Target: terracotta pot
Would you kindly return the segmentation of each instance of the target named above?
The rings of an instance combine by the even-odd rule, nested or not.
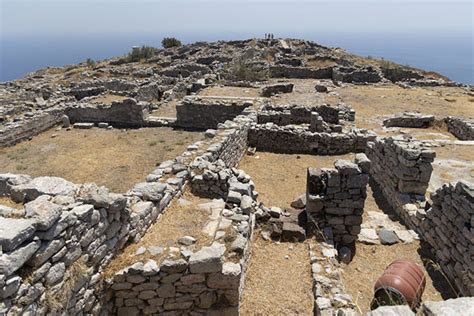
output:
[[[396,260],[387,267],[381,277],[376,282],[374,286],[374,299],[371,305],[375,308],[381,305],[395,305],[406,304],[413,308],[418,306],[425,288],[426,282],[424,271],[421,267],[413,262],[406,260]]]

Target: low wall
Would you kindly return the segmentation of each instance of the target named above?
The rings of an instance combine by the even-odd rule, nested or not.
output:
[[[270,72],[270,76],[274,78],[284,78],[307,79],[331,79],[333,71],[332,67],[322,68],[295,67],[286,65],[277,65],[273,66],[270,66],[269,70]]]
[[[180,127],[200,129],[215,128],[221,123],[225,122],[227,120],[232,120],[243,112],[246,108],[254,106],[254,100],[252,99],[224,97],[195,97],[185,97],[177,106],[177,120],[175,125]]]
[[[474,140],[474,119],[465,118],[457,117],[446,117],[445,121],[448,127],[448,131],[456,137],[461,140]]]
[[[326,232],[330,228],[332,238],[336,243],[336,245],[345,245],[350,244],[355,241],[361,230],[362,217],[366,196],[366,189],[369,179],[369,174],[370,162],[364,154],[358,154],[357,164],[346,160],[336,160],[334,164],[336,169],[330,169],[308,168],[307,176],[306,205],[306,210],[308,217],[311,230],[319,229]],[[317,224],[318,227],[313,227]]]
[[[472,262],[474,235],[474,184],[462,181],[444,185],[431,195],[432,207],[427,211],[425,220],[421,223],[420,228],[421,235],[433,248],[441,268],[451,281],[459,290],[460,295],[465,296],[474,296],[474,267]]]
[[[0,131],[0,147],[12,146],[17,143],[30,138],[47,130],[61,122],[61,118],[64,112],[64,109],[52,108],[34,114],[30,117],[26,117],[19,121],[7,123]]]
[[[372,141],[376,138],[375,134],[364,130],[354,129],[348,132],[334,133],[313,133],[306,129],[302,128],[293,128],[290,126],[283,127],[275,125],[271,123],[260,125],[255,125],[250,128],[249,133],[249,146],[255,147],[259,150],[280,153],[333,155],[354,152],[364,152],[366,147],[367,142]]]
[[[367,67],[362,67],[358,68],[354,67],[336,67],[333,69],[332,78],[333,80],[342,82],[369,83],[373,83],[380,82],[383,78],[382,72],[375,68],[370,66],[365,66]]]
[[[82,123],[80,122],[97,123],[103,122],[120,127],[139,127],[144,126],[146,117],[148,116],[148,109],[145,103],[137,103],[135,99],[128,99],[114,102],[110,105],[78,104],[74,104],[73,106],[69,106],[66,110],[66,114],[72,123]]]
[[[424,216],[424,207],[425,195],[433,169],[431,164],[434,160],[436,153],[430,149],[426,148],[421,142],[401,137],[390,137],[388,138],[378,138],[373,142],[368,143],[367,149],[366,153],[371,162],[370,174],[380,187],[385,198],[410,228],[416,230]]]
[[[419,113],[406,112],[404,113],[398,114],[389,118],[388,118],[383,121],[383,125],[387,127],[397,127],[418,128],[427,128],[434,123],[435,117],[432,115],[426,115]]]
[[[299,124],[311,124],[311,112],[317,112],[322,117],[325,122],[338,125],[340,120],[355,121],[355,111],[349,106],[341,104],[336,106],[323,105],[308,107],[292,105],[288,106],[266,106],[263,111],[258,113],[258,123],[262,124],[270,122],[280,125]]]

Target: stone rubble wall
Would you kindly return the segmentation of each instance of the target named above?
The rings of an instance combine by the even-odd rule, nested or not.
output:
[[[463,181],[444,185],[431,195],[432,207],[426,212],[426,217],[420,226],[420,231],[422,236],[432,247],[443,272],[458,289],[461,296],[474,296],[474,267],[472,258],[473,254],[474,232],[474,184]]]
[[[387,127],[397,127],[418,128],[426,128],[430,126],[434,123],[435,117],[432,115],[426,115],[418,113],[405,112],[405,113],[398,114],[389,118],[388,118],[383,121],[383,125]]]
[[[336,160],[334,164],[336,169],[318,168],[308,168],[307,174],[306,209],[310,231],[324,231],[331,230],[328,234],[335,241],[336,245],[347,245],[353,243],[356,239],[361,230],[362,217],[366,196],[367,198],[366,190],[369,179],[370,162],[364,154],[358,154],[356,157],[356,163],[345,160]]]
[[[285,65],[275,65],[269,67],[270,75],[273,78],[312,79],[331,79],[333,75],[333,67],[321,68],[297,67]]]
[[[110,105],[97,104],[97,105],[89,103],[81,104],[74,104],[67,107],[65,112],[72,123],[98,123],[103,122],[108,123],[114,126],[123,127],[139,127],[144,126],[146,117],[148,116],[148,107],[146,103],[142,102],[138,102],[134,99],[130,98],[122,101],[115,101]]]
[[[354,128],[347,132],[321,133],[312,133],[307,128],[287,126],[278,126],[272,123],[264,124],[252,125],[249,131],[249,146],[254,147],[262,151],[269,151],[279,153],[302,154],[308,154],[331,155],[344,154],[352,152],[364,152],[368,141],[373,141],[377,136],[371,132]]]
[[[278,125],[301,124],[310,124],[311,120],[311,112],[317,112],[322,117],[325,122],[333,124],[339,124],[340,120],[355,121],[355,112],[351,107],[341,104],[335,107],[328,105],[323,105],[308,107],[294,105],[288,106],[266,106],[263,111],[258,113],[258,124],[264,124],[270,122]]]
[[[368,143],[367,149],[366,153],[371,162],[371,166],[370,173],[372,177],[379,186],[385,198],[410,228],[416,230],[424,216],[425,196],[433,168],[431,164],[434,160],[436,153],[427,147],[421,142],[410,139],[396,136],[398,137],[378,138],[373,142]]]
[[[455,117],[446,117],[445,121],[448,127],[448,131],[456,137],[461,140],[474,140],[474,119],[469,118]]]
[[[201,129],[216,128],[219,123],[223,123],[227,120],[232,120],[243,112],[246,108],[253,107],[255,100],[251,98],[213,97],[209,97],[187,96],[177,106],[177,117],[176,126],[187,128]]]
[[[193,175],[190,182],[194,194],[207,193],[202,187],[209,188],[215,184],[214,176],[225,178],[222,182],[224,185],[214,192],[226,200],[227,204],[220,214],[221,223],[228,222],[237,235],[231,240],[225,238],[225,245],[218,231],[212,244],[204,247],[196,252],[186,253],[179,259],[167,258],[158,265],[156,261],[138,262],[122,270],[115,275],[110,285],[111,292],[109,296],[113,302],[112,314],[131,315],[161,313],[166,312],[238,315],[240,298],[242,293],[246,269],[250,254],[250,243],[255,223],[253,211],[257,204],[253,183],[248,175],[234,168],[228,169],[222,160],[211,162],[207,160],[209,156],[205,155],[196,157],[192,165]]]
[[[28,312],[42,315],[54,312],[58,306],[68,306],[62,310],[68,314],[83,312],[98,313],[100,306],[99,301],[100,293],[96,293],[94,287],[98,285],[101,270],[119,250],[130,240],[138,240],[169,202],[173,193],[166,185],[153,186],[153,194],[149,196],[142,196],[143,200],[136,195],[127,196],[120,194],[109,193],[105,187],[98,187],[93,184],[75,185],[60,178],[42,177],[31,179],[25,176],[7,175],[0,176],[2,185],[7,191],[1,193],[17,200],[27,202],[22,217],[0,217],[1,227],[8,227],[9,231],[2,231],[0,238],[3,253],[0,258],[0,291],[3,301],[0,305],[0,313],[18,314]]]
[[[26,140],[47,130],[61,122],[61,118],[64,113],[64,110],[59,108],[51,108],[30,116],[26,116],[20,120],[7,123],[0,131],[0,147],[4,147],[11,146],[19,142]]]
[[[333,67],[332,80],[342,82],[365,83],[374,83],[379,82],[383,80],[383,76],[380,70],[375,68],[371,66],[364,67]]]

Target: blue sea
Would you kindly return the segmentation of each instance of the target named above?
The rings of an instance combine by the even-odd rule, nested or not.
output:
[[[314,41],[326,46],[345,48],[349,52],[364,56],[369,56],[386,59],[402,64],[437,72],[455,81],[474,85],[473,64],[473,41],[471,32],[467,30],[464,34],[456,33],[442,33],[424,34],[410,33],[406,34],[390,33],[367,33],[361,34],[321,32],[313,32],[278,34],[274,35],[281,37],[302,38]],[[61,66],[77,63],[90,58],[97,60],[125,54],[135,45],[148,45],[159,47],[163,34],[140,34],[105,34],[89,36],[72,35],[68,36],[17,36],[13,37],[3,36],[1,40],[0,53],[0,81],[7,81],[19,78],[30,72],[49,66]],[[239,33],[213,34],[197,34],[184,33],[175,35],[185,43],[189,43],[197,41],[211,41],[263,37],[263,34]]]

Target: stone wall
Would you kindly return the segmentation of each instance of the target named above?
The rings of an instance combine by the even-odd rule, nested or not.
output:
[[[455,117],[446,117],[445,121],[448,127],[448,131],[461,140],[474,140],[474,119],[469,118]]]
[[[367,149],[366,153],[371,162],[371,166],[370,173],[372,177],[379,186],[385,198],[410,228],[416,230],[424,216],[425,196],[433,168],[431,164],[434,160],[436,153],[430,149],[424,146],[421,142],[399,136],[395,137],[383,138],[378,138],[373,142],[368,143]]]
[[[270,122],[280,125],[299,124],[310,124],[311,120],[311,112],[317,112],[322,117],[325,122],[333,124],[339,124],[340,120],[355,121],[355,111],[350,107],[343,104],[336,105],[338,106],[322,105],[307,107],[294,105],[282,106],[266,106],[263,110],[258,113],[258,123],[262,124]]]
[[[313,232],[317,229],[324,231],[336,242],[336,245],[345,245],[353,243],[356,239],[361,229],[362,217],[366,196],[366,189],[369,179],[369,174],[370,162],[364,154],[358,154],[356,158],[356,163],[344,160],[336,160],[334,164],[335,169],[330,169],[308,168],[307,176],[306,205],[306,210],[309,220],[308,225]],[[330,233],[326,232],[329,228]]]
[[[364,152],[366,147],[367,142],[372,141],[376,138],[376,135],[368,131],[357,129],[352,129],[347,132],[321,133],[311,133],[308,129],[299,127],[295,128],[291,126],[278,126],[272,123],[252,125],[249,131],[249,146],[255,147],[259,150],[280,153],[333,155],[354,152]]]
[[[462,181],[444,185],[431,195],[432,207],[427,211],[425,220],[420,224],[420,231],[422,236],[431,246],[435,253],[441,268],[451,281],[459,290],[460,295],[465,296],[474,296],[474,268],[472,258],[473,253],[474,231],[474,184]]]
[[[145,119],[148,115],[148,107],[146,103],[138,102],[134,99],[130,98],[122,101],[113,101],[110,105],[85,103],[71,105],[66,110],[66,114],[72,123],[82,122],[95,123],[105,122],[118,127],[142,127],[145,123]]]
[[[274,78],[286,78],[309,79],[331,79],[333,75],[333,71],[332,67],[322,68],[295,67],[286,65],[275,65],[270,67],[270,76]]]
[[[382,73],[377,69],[371,66],[367,66],[365,67],[336,67],[333,69],[332,78],[333,80],[343,82],[366,83],[373,83],[380,82],[383,78]]]
[[[219,123],[223,123],[227,120],[232,120],[243,112],[246,108],[254,106],[254,99],[250,98],[217,97],[209,97],[187,96],[177,106],[177,117],[176,126],[187,128],[201,129],[216,128]]]
[[[64,112],[61,108],[52,108],[34,114],[31,116],[26,116],[22,119],[18,121],[10,122],[4,125],[0,131],[0,147],[12,146],[17,143],[30,138],[47,130],[61,122],[61,118]]]
[[[221,206],[215,216],[219,227],[229,227],[225,230],[217,231],[211,244],[196,251],[183,252],[179,259],[166,257],[160,264],[153,260],[138,262],[122,270],[115,275],[110,285],[113,307],[111,312],[121,315],[130,315],[160,313],[165,312],[237,315],[247,265],[250,254],[250,242],[255,223],[255,217],[252,210],[257,204],[253,184],[248,176],[241,176],[241,171],[226,168],[222,160],[212,163],[197,156],[197,165],[193,172],[191,183],[192,188],[212,187],[215,182],[213,176],[200,176],[209,174],[218,175],[225,185],[214,192],[226,200],[214,200]],[[193,190],[194,193],[207,192],[200,190]]]
[[[425,115],[420,113],[414,112],[406,112],[404,113],[400,113],[388,118],[383,121],[383,125],[387,127],[397,127],[418,128],[427,128],[433,124],[435,119],[434,115]]]
[[[1,219],[0,240],[3,252],[0,258],[0,294],[2,298],[0,305],[0,313],[18,314],[25,312],[42,315],[60,311],[69,314],[76,314],[81,312],[97,314],[101,308],[100,299],[101,293],[95,291],[95,287],[99,284],[101,270],[127,241],[139,239],[171,199],[171,193],[167,185],[153,186],[155,195],[142,198],[111,193],[104,187],[98,187],[93,184],[75,185],[61,178],[47,177],[32,178],[7,174],[0,176],[2,194],[26,203],[23,210],[3,210]]]

